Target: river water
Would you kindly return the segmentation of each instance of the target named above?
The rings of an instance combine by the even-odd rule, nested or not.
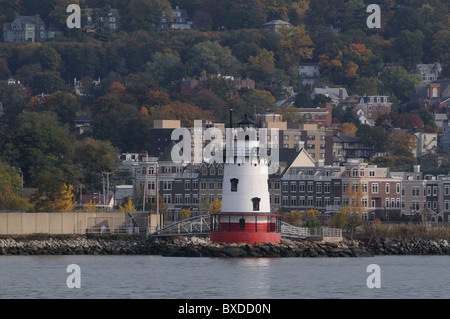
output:
[[[24,298],[38,299],[42,298],[73,299],[119,298],[174,299],[313,299],[346,298],[369,299],[380,298],[423,299],[450,298],[450,256],[379,256],[362,258],[203,258],[145,256],[0,256],[0,298],[5,299]],[[367,280],[373,273],[368,271],[368,266],[374,264],[380,266],[377,279],[381,288],[368,288]],[[78,275],[80,288],[69,288],[67,282],[70,276],[72,284],[76,282],[71,276]],[[74,272],[66,268],[74,263],[80,268]]]

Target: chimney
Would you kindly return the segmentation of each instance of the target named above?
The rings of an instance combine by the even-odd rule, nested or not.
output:
[[[343,90],[341,87],[339,90],[339,100],[342,101],[343,101]]]
[[[414,173],[420,173],[420,165],[414,165],[413,168]]]

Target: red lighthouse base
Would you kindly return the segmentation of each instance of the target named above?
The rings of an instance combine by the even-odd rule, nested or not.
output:
[[[231,243],[247,243],[252,245],[257,244],[270,242],[271,243],[281,243],[281,233],[274,233],[276,232],[271,233],[253,232],[210,232],[210,240],[214,242]]]
[[[210,233],[210,240],[214,242],[227,243],[245,243],[249,244],[272,243],[281,243],[281,224],[280,215],[264,214],[242,214],[222,213],[214,216],[213,221],[212,230]]]

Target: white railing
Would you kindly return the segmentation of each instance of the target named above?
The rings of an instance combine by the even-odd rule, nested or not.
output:
[[[291,225],[284,222],[282,222],[281,227],[281,232],[282,236],[289,237],[299,237],[301,238],[309,236],[309,229],[304,227],[296,227]]]
[[[324,227],[316,228],[296,227],[286,223],[282,222],[281,232],[282,236],[287,237],[305,238],[309,236],[337,237],[342,237],[342,229],[336,228]]]

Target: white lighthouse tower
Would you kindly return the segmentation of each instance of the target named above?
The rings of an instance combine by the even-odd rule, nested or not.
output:
[[[227,136],[227,147],[232,146],[233,153],[227,150],[227,158],[224,169],[222,196],[222,208],[220,213],[215,215],[213,229],[210,235],[210,239],[215,242],[256,244],[264,242],[279,243],[281,239],[281,232],[280,215],[272,214],[270,210],[270,200],[268,186],[269,160],[261,155],[261,142],[267,142],[258,140],[254,122],[246,116],[238,124],[238,128],[233,132],[232,140]],[[227,135],[232,131],[228,130]]]

